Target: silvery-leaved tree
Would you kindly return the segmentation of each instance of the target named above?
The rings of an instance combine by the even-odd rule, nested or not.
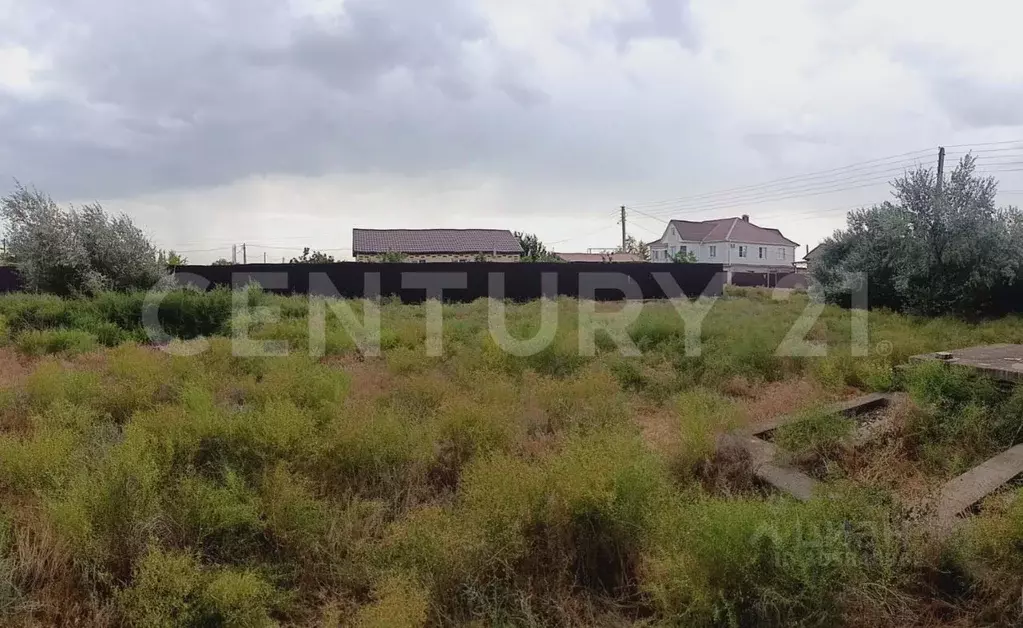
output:
[[[869,305],[920,314],[974,316],[999,313],[1018,301],[1023,289],[1023,216],[1016,207],[995,207],[997,184],[993,178],[975,175],[975,158],[964,157],[939,188],[935,173],[927,168],[909,172],[892,183],[894,200],[849,213],[847,227],[826,240],[812,271],[830,301],[848,303],[849,279],[855,273],[867,278]]]
[[[99,204],[62,209],[44,192],[18,184],[13,192],[0,199],[0,215],[4,219],[8,253],[28,289],[65,295],[90,294],[104,290],[150,289],[166,272],[158,262],[158,253],[141,230],[125,215],[110,217]]]

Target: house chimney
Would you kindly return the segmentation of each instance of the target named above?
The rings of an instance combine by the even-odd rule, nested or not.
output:
[[[742,218],[743,221],[748,223],[750,218],[748,214],[743,214],[741,218]]]

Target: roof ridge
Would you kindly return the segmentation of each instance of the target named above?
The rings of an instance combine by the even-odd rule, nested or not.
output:
[[[492,228],[363,228],[353,227],[353,231],[440,231],[486,231],[507,232],[512,233],[512,231],[508,229]]]
[[[733,216],[732,220],[732,224],[725,236],[724,241],[726,242],[730,242],[730,238],[733,231],[739,218],[734,218]]]

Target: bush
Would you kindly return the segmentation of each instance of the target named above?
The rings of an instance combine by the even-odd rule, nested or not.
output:
[[[164,273],[157,262],[156,251],[140,229],[125,215],[110,218],[98,203],[62,211],[47,194],[19,185],[14,192],[0,200],[0,213],[5,219],[7,249],[27,289],[64,295],[96,293],[105,290],[150,289]]]
[[[94,350],[97,346],[97,337],[89,332],[69,329],[58,329],[54,330],[25,331],[18,334],[15,339],[15,344],[22,353],[34,356],[53,354],[60,354],[66,356],[73,356]]]
[[[400,577],[393,577],[384,581],[377,589],[374,602],[360,609],[355,622],[359,628],[419,628],[426,625],[429,611],[429,593],[416,583]]]
[[[960,473],[979,461],[1020,441],[1023,436],[1023,396],[1018,392],[1006,400],[990,379],[963,367],[951,366],[936,362],[927,362],[914,366],[907,374],[907,387],[913,399],[920,407],[920,411],[913,413],[907,425],[911,443],[925,461],[951,475]]]
[[[640,586],[651,598],[658,613],[689,625],[835,625],[843,621],[842,599],[869,581],[868,597],[874,606],[883,604],[890,587],[898,587],[908,573],[898,531],[890,525],[890,515],[882,508],[855,496],[843,496],[834,500],[816,500],[806,503],[777,499],[766,501],[699,499],[693,502],[676,500],[659,511],[650,546],[643,555]]]
[[[248,487],[238,474],[229,469],[224,471],[222,478],[210,479],[199,476],[187,476],[180,480],[171,515],[182,537],[183,545],[200,549],[204,556],[216,562],[235,562],[252,555],[257,551],[264,526],[261,516],[260,502],[256,493]]]
[[[678,439],[671,451],[671,464],[676,474],[685,479],[691,479],[713,456],[717,448],[719,436],[738,427],[741,419],[741,412],[736,403],[723,396],[703,388],[697,388],[681,394],[674,401],[674,409],[678,417],[677,433]]]
[[[74,432],[60,428],[44,431],[31,438],[20,438],[6,434],[0,436],[0,487],[24,494],[30,494],[37,490],[53,489],[62,485],[70,471],[81,461],[76,459],[78,440]]]
[[[784,449],[794,454],[801,455],[809,454],[826,457],[831,455],[842,440],[849,436],[856,424],[855,420],[839,414],[829,413],[819,408],[813,408],[799,414],[796,420],[778,428],[775,433],[775,442]]]
[[[254,572],[230,569],[204,569],[195,557],[188,554],[167,552],[152,547],[143,558],[135,570],[132,585],[119,593],[119,600],[125,620],[131,625],[153,627],[203,626],[207,625],[245,627],[276,626],[270,615],[275,602],[275,594],[271,585]]]

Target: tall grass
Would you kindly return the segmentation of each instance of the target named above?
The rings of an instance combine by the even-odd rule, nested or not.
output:
[[[444,356],[425,357],[423,308],[388,302],[382,306],[382,357],[363,356],[337,320],[327,318],[327,356],[309,356],[307,302],[248,290],[246,300],[281,309],[279,322],[251,324],[250,337],[289,341],[288,357],[242,358],[231,351],[233,293],[174,293],[160,311],[168,331],[181,338],[212,336],[206,352],[177,358],[141,342],[140,295],[103,295],[91,300],[18,295],[0,299],[8,357],[27,372],[13,370],[0,389],[0,623],[7,625],[331,625],[392,626],[477,625],[831,625],[851,620],[898,624],[913,604],[926,607],[931,595],[919,582],[930,565],[890,496],[872,488],[837,486],[805,505],[759,491],[729,491],[708,480],[720,463],[720,435],[744,424],[749,404],[798,378],[835,397],[860,389],[886,390],[902,385],[892,367],[900,355],[1023,336],[1023,325],[1014,318],[978,326],[877,313],[872,319],[873,338],[892,341],[893,353],[852,357],[847,312],[828,308],[810,335],[830,348],[826,358],[777,355],[777,346],[807,302],[733,298],[720,301],[704,323],[702,352],[687,355],[684,329],[668,303],[650,305],[627,332],[644,355],[623,358],[603,339],[595,356],[580,356],[574,301],[556,302],[562,322],[551,346],[530,357],[503,353],[488,333],[486,302],[445,306]],[[920,408],[910,423],[921,461],[960,456],[966,462],[1019,439],[1020,395],[1005,395],[957,372],[923,366],[905,379]],[[1010,574],[1019,569],[1016,508],[989,508],[963,547],[962,567]],[[825,416],[777,435],[792,450],[825,450],[846,432]],[[509,304],[509,328],[519,338],[536,332],[539,305]],[[970,603],[1003,599],[1004,590],[976,588]]]

